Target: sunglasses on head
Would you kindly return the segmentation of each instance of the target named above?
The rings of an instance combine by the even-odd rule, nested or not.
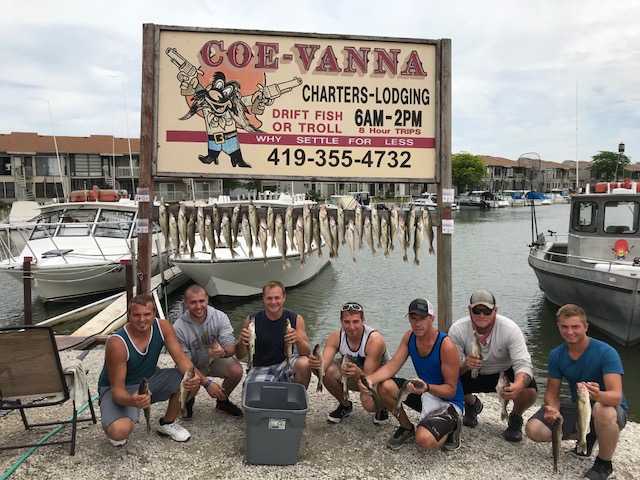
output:
[[[472,312],[477,315],[482,314],[486,316],[490,315],[493,311],[493,309],[487,307],[481,306],[474,306],[476,307],[472,307]]]
[[[354,311],[358,312],[362,312],[363,308],[360,304],[356,303],[345,303],[341,308],[341,312]]]

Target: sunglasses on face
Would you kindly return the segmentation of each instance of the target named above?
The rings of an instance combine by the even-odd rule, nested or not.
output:
[[[362,312],[363,308],[360,304],[356,303],[345,303],[341,308],[341,312],[353,311],[358,312]]]
[[[493,311],[494,310],[487,307],[478,306],[476,306],[472,308],[472,312],[477,315],[482,314],[486,316],[490,315]]]

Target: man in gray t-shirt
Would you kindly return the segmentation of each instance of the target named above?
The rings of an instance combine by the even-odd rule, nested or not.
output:
[[[242,410],[228,400],[231,393],[241,380],[243,373],[242,365],[233,357],[235,353],[235,338],[232,326],[227,315],[209,305],[209,297],[201,286],[195,284],[188,287],[185,292],[184,301],[185,310],[174,324],[174,328],[179,344],[185,354],[204,375],[223,378],[222,386],[218,386],[210,379],[207,385],[217,391],[217,402],[216,409],[235,417],[242,417]],[[192,419],[194,398],[187,405],[187,412],[183,419],[188,421]]]

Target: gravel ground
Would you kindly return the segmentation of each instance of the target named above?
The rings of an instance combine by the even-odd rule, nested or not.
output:
[[[170,479],[251,478],[350,479],[425,478],[433,475],[440,479],[536,479],[581,478],[592,463],[569,454],[573,441],[564,441],[559,475],[552,475],[551,445],[534,444],[526,438],[519,444],[508,443],[500,436],[506,425],[500,422],[497,397],[491,394],[479,394],[485,405],[476,429],[463,429],[461,448],[454,452],[424,452],[411,442],[395,452],[387,448],[386,441],[398,427],[395,418],[386,426],[374,426],[371,413],[364,411],[355,399],[353,414],[338,425],[328,423],[325,416],[338,405],[329,393],[316,393],[316,380],[314,376],[308,392],[309,408],[301,438],[298,462],[290,466],[270,466],[250,465],[245,462],[245,422],[215,411],[214,401],[199,392],[192,422],[184,424],[193,436],[189,442],[181,444],[155,434],[147,435],[142,424],[138,425],[124,447],[112,447],[100,427],[89,422],[79,424],[76,455],[68,456],[68,445],[49,446],[38,449],[11,473],[10,479],[112,479],[145,478]],[[623,432],[613,461],[618,479],[639,479],[640,473],[637,456],[640,426],[630,422]],[[18,442],[35,442],[55,427],[44,427],[25,433],[19,414],[14,412],[0,419],[0,444],[5,445]],[[83,360],[89,371],[89,382],[94,395],[104,355],[103,348],[96,348]],[[66,408],[35,409],[28,414],[30,419],[41,422],[45,411],[48,418],[67,418],[71,412]],[[6,474],[26,450],[0,451],[0,474]],[[152,418],[155,423],[164,412],[166,403],[152,405]],[[239,386],[230,399],[241,405],[241,390]],[[79,352],[63,352],[62,359],[76,357]],[[162,356],[160,365],[171,366],[171,358]],[[56,435],[67,435],[70,430],[66,428]],[[525,416],[533,415],[536,405]],[[417,414],[411,414],[412,421],[417,421]]]

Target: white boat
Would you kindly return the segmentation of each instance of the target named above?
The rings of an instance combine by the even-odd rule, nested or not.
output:
[[[526,193],[522,190],[503,190],[502,195],[512,207],[523,206],[525,205],[525,200],[524,195]]]
[[[26,258],[31,257],[31,274],[34,290],[44,301],[60,301],[124,289],[126,281],[123,260],[132,260],[137,249],[137,238],[136,221],[138,209],[137,201],[122,199],[116,190],[90,191],[73,192],[69,202],[54,203],[42,206],[40,215],[27,223],[7,227],[21,236],[25,244],[23,249],[17,253],[15,246],[4,241],[0,242],[0,269],[18,281],[23,282],[23,266]],[[157,249],[164,250],[164,241],[158,225],[154,223],[153,230],[154,236],[151,269],[152,275],[159,273],[161,264]]]
[[[437,206],[437,195],[434,193],[428,193],[424,192],[420,197],[413,199],[412,203],[414,207],[421,208],[425,208],[431,211],[436,210]],[[456,211],[460,209],[460,206],[455,202],[450,204],[451,210]]]
[[[552,204],[558,203],[562,204],[570,202],[569,190],[567,188],[563,189],[555,188],[557,189],[551,189],[549,196]]]
[[[548,300],[558,305],[573,303],[585,309],[589,323],[623,345],[630,346],[640,343],[640,258],[635,256],[640,248],[640,197],[634,184],[632,189],[616,188],[607,193],[576,195],[572,197],[568,236],[564,239],[554,234],[548,239],[541,233],[530,248],[529,263],[538,278],[539,285]]]
[[[225,299],[260,295],[264,284],[271,280],[281,281],[287,288],[297,286],[314,278],[330,262],[328,249],[322,241],[322,256],[318,256],[318,246],[312,242],[312,253],[305,255],[305,264],[301,265],[301,257],[298,251],[291,248],[291,240],[287,234],[287,248],[286,259],[290,266],[283,268],[284,260],[277,246],[272,246],[272,236],[268,236],[266,258],[263,254],[261,247],[251,244],[251,250],[246,239],[241,232],[237,238],[237,246],[233,247],[237,255],[233,259],[231,251],[222,238],[215,248],[215,260],[212,259],[210,245],[205,241],[207,249],[204,249],[200,235],[196,233],[193,256],[189,253],[182,253],[179,257],[173,252],[169,259],[186,275],[204,288],[209,296],[216,296]],[[281,214],[283,221],[286,209],[290,204],[294,207],[293,219],[295,224],[298,216],[302,214],[303,204],[316,205],[313,201],[306,200],[303,194],[290,195],[282,193],[261,197],[251,201],[256,206],[258,217],[267,217],[267,208],[272,207],[275,215]],[[240,208],[239,231],[242,232],[242,215],[247,213],[250,200],[232,200],[226,197],[211,200],[203,208],[206,215],[211,215],[214,202],[221,213],[226,211],[231,220],[232,210],[237,204]]]

